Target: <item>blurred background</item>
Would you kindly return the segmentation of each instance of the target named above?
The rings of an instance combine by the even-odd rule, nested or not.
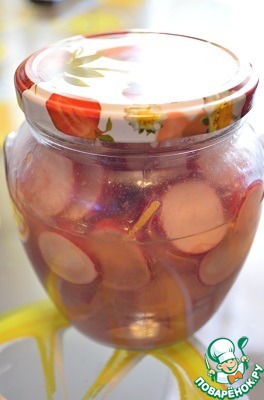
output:
[[[246,55],[255,66],[261,78],[254,111],[250,114],[250,121],[259,134],[263,134],[262,107],[264,100],[263,80],[264,76],[264,62],[263,45],[264,23],[261,0],[59,0],[55,1],[7,0],[0,0],[0,313],[39,298],[45,296],[25,256],[16,234],[10,211],[5,181],[2,144],[6,134],[18,127],[24,118],[17,105],[13,83],[13,76],[16,68],[22,60],[36,50],[57,40],[70,36],[116,30],[139,28],[161,31],[167,31],[195,36],[217,42]],[[264,217],[262,217],[257,236],[243,271],[231,292],[217,314],[195,336],[206,346],[215,338],[223,336],[237,338],[246,334],[250,339],[248,349],[252,361],[264,365],[264,330],[263,309],[264,299],[263,282],[264,278],[263,261]],[[6,379],[18,379],[23,369],[14,369],[7,374],[6,365],[11,365],[13,361],[27,356],[29,349],[16,347],[16,353],[0,351],[0,398],[6,387]],[[133,400],[137,398],[159,400],[165,400],[157,385],[153,387],[152,378],[152,391],[145,395],[134,392],[133,381],[131,379],[132,397],[123,394],[117,395],[112,399]],[[248,398],[258,400],[263,399],[264,383],[260,383]],[[41,395],[26,397],[17,393],[9,400],[30,400],[34,398],[42,399]],[[100,351],[99,347],[88,346],[95,358],[99,357]],[[135,379],[140,379],[143,370],[144,364],[138,372]],[[163,377],[161,370],[152,365],[158,376]],[[177,400],[172,396],[165,399]],[[142,390],[146,390],[149,380]]]
[[[139,28],[153,29],[160,31],[168,31],[195,36],[214,41],[245,53],[261,72],[264,68],[262,42],[262,38],[264,31],[261,4],[261,0],[115,0],[0,0],[0,144],[7,132],[17,127],[23,118],[16,105],[13,84],[13,75],[16,68],[23,59],[36,50],[57,40],[73,35],[95,33],[105,31]]]

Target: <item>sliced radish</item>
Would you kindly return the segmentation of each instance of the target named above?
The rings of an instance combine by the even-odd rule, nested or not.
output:
[[[138,292],[133,301],[136,304],[138,312],[150,312],[159,319],[178,314],[185,313],[186,309],[185,297],[181,285],[181,281],[178,276],[175,276],[161,266],[155,277],[142,291]]]
[[[202,283],[206,285],[215,285],[221,282],[230,276],[238,267],[238,266],[234,259],[233,254],[232,237],[230,233],[222,243],[206,255],[203,259],[200,265],[199,272],[199,276]]]
[[[204,253],[217,245],[225,235],[228,226],[224,225],[225,219],[223,209],[221,202],[215,191],[206,184],[201,182],[190,181],[177,184],[170,187],[165,193],[162,202],[160,218],[160,222],[165,232],[167,238],[173,241],[174,246],[186,253],[195,254]]]
[[[130,330],[135,339],[142,339],[147,340],[146,346],[153,346],[154,342],[166,345],[174,341],[184,338],[186,335],[186,328],[187,316],[189,312],[189,307],[180,281],[176,275],[173,275],[161,267],[154,279],[142,290],[137,292],[131,303],[136,306],[136,318],[134,323],[129,326]]]
[[[114,197],[113,199],[114,203],[118,202],[119,207],[123,209],[127,203],[128,207],[130,202],[130,208],[133,204],[131,199],[132,197],[134,202],[137,202],[137,200],[144,192],[149,185],[148,181],[144,179],[143,172],[141,171],[107,170],[107,191],[113,193]]]
[[[168,259],[170,267],[172,265],[174,269],[180,273],[184,273],[190,271],[192,271],[196,269],[199,261],[193,258],[180,255],[176,254],[172,251],[171,250],[167,250],[166,255],[166,259]]]
[[[147,190],[143,182],[143,175],[141,171],[134,171],[114,170],[100,167],[102,170],[102,177],[98,176],[98,184],[101,180],[98,190],[101,191],[93,206],[93,211],[95,211],[95,217],[99,216],[99,218],[116,218],[120,221],[126,221],[127,223],[131,222],[134,218],[138,218],[144,207],[145,201],[144,197]],[[85,201],[83,201],[83,206],[85,206]],[[73,208],[77,208],[75,204]],[[88,191],[86,195],[89,195]]]
[[[163,271],[151,281],[142,290],[126,292],[123,299],[119,301],[115,300],[117,304],[125,304],[124,311],[115,316],[115,323],[111,323],[112,327],[110,334],[115,338],[115,345],[137,348],[149,348],[160,345],[168,345],[186,336],[186,317],[188,313],[183,294],[177,280],[172,276]],[[112,313],[109,311],[108,315]]]
[[[240,269],[246,258],[251,246],[260,216],[260,204],[263,197],[263,182],[257,181],[248,189],[245,200],[242,205],[235,225],[235,229],[230,230],[225,239],[212,251],[205,256],[200,266],[199,273],[201,281],[205,284],[210,285],[215,285],[223,281],[232,275],[235,271]]]
[[[200,255],[196,255],[184,254],[176,249],[174,245],[169,241],[163,241],[159,242],[151,242],[144,246],[145,252],[149,255],[149,259],[153,258],[161,270],[176,274],[178,276],[196,270],[199,263]]]
[[[231,278],[216,286],[210,286],[203,283],[198,275],[198,267],[196,273],[189,273],[183,276],[183,282],[185,286],[186,290],[186,294],[189,294],[191,305],[191,312],[189,313],[188,326],[188,335],[191,335],[195,332],[209,320],[209,319],[217,309],[229,290],[235,278],[234,273]]]
[[[65,215],[69,220],[74,221],[80,220],[83,217],[96,209],[103,189],[104,183],[104,175],[103,168],[99,166],[94,166],[90,165],[88,166],[79,166],[74,168],[75,176],[75,183],[73,192],[71,198],[71,202],[65,210]]]
[[[235,228],[236,233],[243,235],[245,235],[248,233],[253,233],[257,226],[260,217],[260,213],[261,201],[263,200],[264,186],[262,181],[256,181],[248,188],[245,199],[240,209],[236,223]]]
[[[201,280],[204,284],[211,285],[215,285],[232,276],[235,271],[239,271],[243,264],[247,256],[253,241],[255,232],[257,227],[260,216],[260,207],[263,196],[263,181],[255,181],[248,189],[245,198],[238,214],[234,229],[230,230],[225,239],[212,251],[207,254],[200,265],[199,274]]]
[[[226,186],[230,187],[234,187],[239,186],[242,177],[241,174],[241,170],[244,170],[247,162],[243,153],[238,151],[230,151],[230,142],[220,148],[213,149],[210,147],[202,152],[200,152],[197,161],[197,166],[199,170],[204,176],[206,180],[215,184],[220,187]]]
[[[198,265],[195,269],[191,270],[190,269],[184,274],[180,275],[182,283],[185,289],[186,296],[189,300],[192,306],[193,307],[207,299],[206,301],[210,302],[211,297],[213,293],[214,288],[210,286],[204,284],[201,280],[199,276],[199,270]]]
[[[243,151],[232,151],[225,146],[230,146],[229,142],[222,148],[218,148],[214,150],[210,148],[200,153],[196,163],[197,163],[196,167],[206,181],[210,183],[210,185],[214,186],[217,192],[221,194],[222,202],[226,212],[231,219],[235,214],[243,197],[244,189],[246,182],[246,175],[240,172],[247,169],[248,160],[245,156],[243,146]]]
[[[44,231],[39,235],[38,242],[41,253],[44,260],[52,271],[63,279],[75,284],[87,284],[93,282],[96,278],[98,274],[91,258],[72,242],[63,236],[51,231]]]
[[[235,224],[235,229],[230,230],[225,239],[212,251],[205,256],[200,266],[199,275],[202,282],[208,285],[215,285],[232,276],[235,271],[240,269],[246,258],[251,246],[260,216],[260,204],[263,197],[263,182],[259,181],[253,183],[248,190],[244,201],[239,212],[237,220]]]
[[[119,290],[134,290],[144,287],[150,280],[150,272],[148,268],[147,262],[138,244],[128,241],[128,238],[126,234],[114,221],[109,220],[104,224],[99,224],[95,229],[92,234],[91,244],[96,256],[99,261],[103,276],[103,285],[109,288]]]
[[[72,319],[80,317],[89,316],[90,312],[90,304],[95,295],[98,284],[98,279],[96,279],[93,284],[85,284],[83,285],[70,283],[70,282],[65,280],[61,280],[58,284],[59,300],[59,305],[67,316]]]
[[[67,158],[50,149],[38,146],[33,151],[29,151],[25,157],[23,165],[21,166],[20,175],[18,178],[18,195],[25,206],[30,208],[34,213],[43,217],[47,217],[56,215],[64,209],[71,195],[74,182],[72,162]]]

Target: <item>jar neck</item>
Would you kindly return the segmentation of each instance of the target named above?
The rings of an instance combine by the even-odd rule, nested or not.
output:
[[[219,145],[231,139],[233,140],[238,136],[245,121],[245,117],[224,129],[218,130],[212,133],[173,139],[161,142],[143,143],[123,143],[95,141],[90,139],[80,138],[68,135],[58,132],[53,132],[41,130],[27,118],[30,130],[37,140],[58,149],[82,153],[112,157],[131,155],[146,157],[146,155],[151,156],[169,155],[171,154],[176,155],[191,153],[213,146]]]

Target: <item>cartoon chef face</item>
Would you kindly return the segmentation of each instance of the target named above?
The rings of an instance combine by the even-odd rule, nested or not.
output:
[[[232,341],[226,338],[221,338],[216,340],[211,343],[208,349],[208,354],[212,360],[218,363],[217,368],[227,374],[231,374],[237,371],[238,365],[239,360],[235,357],[234,350],[235,352],[235,347]]]
[[[238,359],[234,358],[232,358],[228,360],[217,365],[217,367],[220,371],[221,370],[227,374],[233,374],[238,368]]]

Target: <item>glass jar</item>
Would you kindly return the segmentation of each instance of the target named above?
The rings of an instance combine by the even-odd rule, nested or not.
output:
[[[146,349],[170,344],[193,334],[213,315],[225,297],[239,273],[250,249],[260,217],[264,175],[263,148],[258,137],[245,119],[252,106],[257,80],[250,64],[238,58],[227,49],[203,40],[177,35],[133,31],[69,39],[46,48],[28,58],[17,69],[15,80],[19,103],[28,119],[18,131],[7,136],[5,147],[7,179],[14,216],[24,248],[43,286],[61,311],[71,323],[89,337],[108,345],[130,349]]]

